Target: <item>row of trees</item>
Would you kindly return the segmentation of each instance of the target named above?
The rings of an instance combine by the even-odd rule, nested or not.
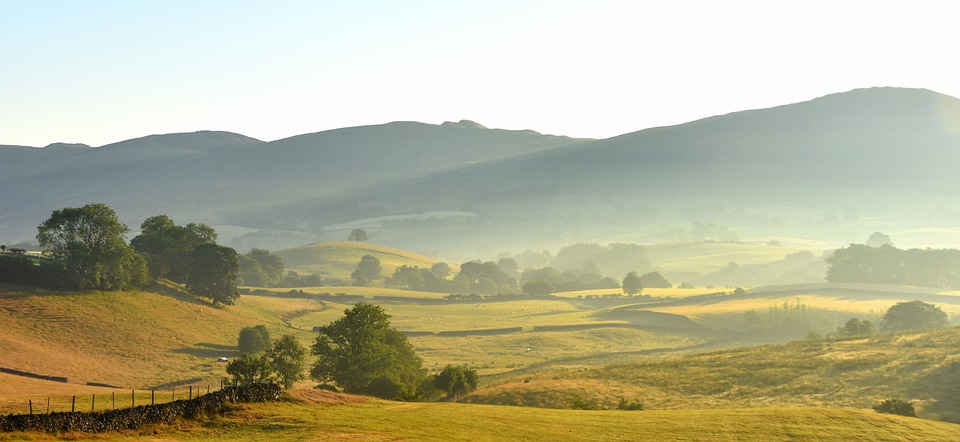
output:
[[[830,282],[844,283],[848,282],[863,283],[898,284],[954,289],[960,288],[960,250],[952,249],[917,249],[901,250],[887,244],[876,247],[860,244],[852,244],[848,247],[839,249],[826,259],[828,266],[826,279]]]
[[[444,396],[453,398],[476,389],[479,377],[475,370],[460,366],[448,366],[435,376],[429,376],[422,366],[422,361],[405,336],[390,325],[389,316],[381,307],[368,304],[358,304],[344,312],[344,316],[328,325],[319,328],[319,333],[310,351],[317,358],[310,370],[310,377],[330,388],[338,387],[349,393],[370,395],[387,399],[420,400]],[[236,381],[245,383],[277,380],[287,388],[303,378],[305,350],[292,335],[287,335],[271,344],[269,332],[261,325],[242,329],[238,339],[238,349],[244,354],[227,365],[227,371]]]
[[[239,295],[236,284],[240,262],[234,249],[216,245],[216,233],[211,227],[201,224],[178,226],[166,215],[151,216],[142,223],[140,234],[127,243],[124,237],[130,230],[106,204],[89,204],[82,207],[57,210],[38,227],[37,240],[46,253],[42,258],[4,254],[0,260],[0,273],[5,281],[30,284],[70,290],[128,290],[141,288],[155,278],[166,278],[185,285],[193,293],[211,298],[215,304],[231,304]]]

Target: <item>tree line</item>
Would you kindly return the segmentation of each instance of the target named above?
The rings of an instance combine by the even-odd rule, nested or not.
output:
[[[960,289],[960,249],[915,249],[901,250],[889,244],[883,244],[878,247],[861,244],[851,244],[850,246],[836,250],[826,261],[828,265],[826,278],[828,282],[845,283],[863,283],[896,284],[933,287],[951,289]]]
[[[216,244],[217,233],[209,226],[193,223],[178,227],[166,214],[147,218],[141,225],[141,233],[127,243],[125,237],[131,231],[108,205],[96,203],[77,208],[66,208],[54,211],[48,219],[38,226],[37,239],[44,252],[42,257],[31,257],[21,254],[3,254],[0,258],[0,280],[65,290],[97,290],[110,291],[139,289],[156,279],[163,278],[182,284],[193,294],[210,298],[214,304],[231,304],[240,296],[236,284],[239,268],[239,257],[234,249]]]

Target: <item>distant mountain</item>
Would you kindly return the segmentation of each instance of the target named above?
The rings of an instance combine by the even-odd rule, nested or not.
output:
[[[898,231],[960,222],[960,175],[953,170],[960,161],[960,100],[923,89],[871,88],[830,95],[807,102],[713,117],[675,126],[648,129],[608,139],[560,147],[515,158],[495,160],[345,196],[354,205],[379,210],[383,216],[424,211],[460,211],[476,213],[483,227],[462,236],[478,236],[481,230],[494,231],[505,242],[536,248],[551,241],[644,239],[658,233],[667,239],[693,235],[691,223],[717,224],[757,235],[797,235],[798,224],[807,231],[801,235],[839,243],[865,239],[870,229],[884,227]],[[384,235],[409,248],[410,236],[436,239],[450,226],[428,228]],[[313,211],[340,223],[333,201]],[[951,240],[960,245],[960,236],[954,232]],[[834,218],[852,225],[839,226]]]
[[[468,257],[508,250],[544,250],[579,241],[737,240],[786,242],[796,247],[840,245],[863,240],[875,230],[890,234],[899,246],[960,246],[960,175],[953,170],[960,161],[960,100],[923,89],[874,88],[855,90],[773,108],[738,112],[668,127],[651,128],[603,140],[586,140],[521,131],[490,129],[468,120],[437,125],[407,122],[337,129],[268,142],[226,132],[155,135],[96,148],[86,146],[0,147],[0,243],[33,238],[36,226],[56,209],[100,201],[113,207],[134,230],[146,217],[166,212],[178,223],[203,222],[217,226],[223,242],[241,249],[290,247],[322,240],[344,240],[350,228],[366,228],[373,242],[439,256],[458,251]]]
[[[283,201],[293,205],[306,198],[334,197],[350,189],[409,179],[476,162],[522,154],[582,142],[568,137],[542,135],[535,132],[487,129],[477,123],[464,121],[439,125],[405,122],[340,129],[293,137],[268,143],[228,132],[205,132],[148,136],[96,148],[81,149],[73,155],[55,155],[61,147],[41,148],[12,147],[0,149],[0,160],[5,172],[0,178],[0,241],[11,242],[33,238],[36,226],[58,208],[102,201],[114,208],[131,228],[136,229],[144,218],[164,212],[180,223],[195,222],[236,225],[261,229],[285,222],[286,218],[259,211],[266,206]]]

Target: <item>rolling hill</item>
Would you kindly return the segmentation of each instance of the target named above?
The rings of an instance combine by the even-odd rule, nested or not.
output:
[[[317,273],[323,278],[333,278],[349,285],[351,275],[363,255],[370,255],[379,259],[385,276],[390,276],[396,268],[405,265],[412,267],[429,268],[439,261],[407,251],[374,244],[342,241],[309,244],[304,246],[278,250],[274,253],[282,259],[286,270],[297,272],[302,275]],[[456,264],[450,264],[451,268],[456,268]]]
[[[958,177],[950,168],[960,160],[960,100],[924,89],[870,88],[829,95],[805,102],[712,117],[674,126],[646,129],[599,141],[486,128],[469,121],[439,125],[405,122],[333,130],[268,142],[223,132],[157,135],[40,160],[34,155],[47,149],[1,148],[0,161],[7,172],[0,176],[0,238],[7,243],[31,239],[37,226],[56,208],[93,202],[108,203],[134,228],[146,217],[165,212],[180,223],[202,222],[219,227],[222,242],[243,250],[252,246],[273,249],[344,238],[351,226],[365,226],[376,243],[423,252],[436,251],[454,261],[510,250],[555,248],[576,241],[643,243],[735,237],[761,244],[774,239],[793,246],[828,248],[860,241],[874,231],[885,231],[900,246],[960,246]]]

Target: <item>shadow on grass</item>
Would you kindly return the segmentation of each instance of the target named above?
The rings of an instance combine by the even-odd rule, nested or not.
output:
[[[921,417],[933,418],[955,423],[960,423],[960,363],[954,362],[935,369],[916,381],[909,390],[910,395],[917,397],[927,396],[935,400],[921,410]]]
[[[223,308],[219,305],[214,305],[210,302],[191,294],[180,288],[174,282],[165,281],[161,283],[155,282],[150,285],[146,288],[156,293],[174,298],[180,301],[208,307]]]
[[[228,357],[230,358],[242,356],[241,355],[236,346],[208,343],[197,343],[195,347],[188,347],[170,350],[172,353],[187,354],[198,357],[215,359],[221,357]]]

